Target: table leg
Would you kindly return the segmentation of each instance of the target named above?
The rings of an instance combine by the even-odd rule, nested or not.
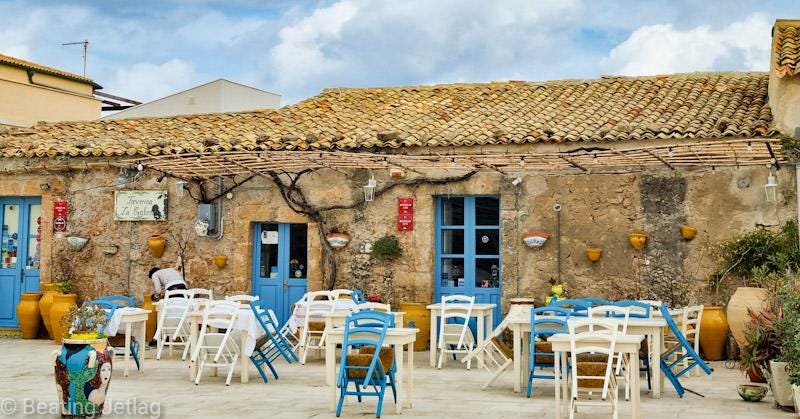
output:
[[[530,344],[529,337],[525,332],[520,329],[520,345],[521,349],[520,370],[521,373],[519,379],[521,388],[527,389],[527,383],[529,372],[529,365],[528,363],[530,358],[529,354],[530,350]]]
[[[124,356],[124,365],[123,369],[124,373],[124,377],[128,377],[129,373],[130,348],[131,336],[131,322],[125,322],[125,331]]]
[[[630,368],[631,390],[631,419],[637,419],[640,417],[640,385],[639,362],[638,352],[630,354],[630,359],[629,364]]]
[[[664,382],[664,377],[660,368],[660,359],[662,355],[663,347],[663,342],[664,332],[663,327],[658,327],[658,330],[653,335],[653,342],[651,350],[651,354],[652,354],[650,363],[651,373],[652,393],[652,397],[657,399],[661,398]]]
[[[521,360],[521,331],[519,325],[514,324],[512,325],[513,331],[513,370],[515,379],[514,380],[514,392],[520,393],[521,389],[521,379],[522,375]]]
[[[408,377],[407,381],[406,408],[412,408],[413,404],[413,381],[414,359],[414,346],[413,342],[408,344],[408,350],[407,373]]]
[[[476,317],[477,323],[477,347],[482,347],[484,341],[486,336],[485,325],[486,317],[486,313],[481,313]],[[484,360],[483,351],[481,351],[477,354],[478,366],[479,368],[483,368],[484,364]]]
[[[240,351],[240,355],[241,383],[249,383],[249,357],[243,354],[244,349],[247,338],[247,334],[245,330],[240,330],[240,341],[239,345]]]
[[[569,408],[569,392],[568,385],[569,381],[567,378],[569,375],[567,357],[567,352],[561,352],[560,357],[561,371],[563,371],[563,378],[561,381],[561,396],[566,404],[567,405],[562,406],[562,411],[559,412],[559,416],[564,414],[564,408]]]
[[[194,351],[197,345],[198,335],[198,329],[199,325],[196,316],[192,316],[190,322],[190,334],[189,338],[190,354],[190,370],[189,368],[190,376],[189,374],[190,381],[194,382],[197,375],[197,371],[198,365],[197,361],[194,356]]]
[[[336,377],[335,379],[336,362],[335,349],[336,345],[332,344],[330,345],[326,345],[325,350],[325,361],[326,383],[328,387],[328,409],[334,412],[336,404]]]
[[[145,320],[140,322],[141,324],[141,328],[139,340],[139,369],[140,373],[144,373],[144,366],[145,360],[146,350],[150,342],[144,342],[146,338],[146,326],[147,322]]]
[[[438,344],[437,333],[437,314],[438,314],[436,310],[431,310],[430,317],[430,323],[429,344],[430,348],[429,352],[430,360],[430,367],[435,368],[436,366],[436,361]]]
[[[401,414],[403,401],[406,397],[404,383],[403,349],[403,345],[401,344],[394,345],[395,355],[395,362],[397,367],[396,372],[396,379],[397,381],[396,386],[398,394],[397,395],[397,402],[395,408],[397,414]]]
[[[557,362],[554,362],[555,392],[555,418],[560,419],[562,415],[561,402],[561,383],[563,380],[561,371],[560,352],[555,352],[554,355],[557,359]],[[517,384],[520,382],[517,380]]]

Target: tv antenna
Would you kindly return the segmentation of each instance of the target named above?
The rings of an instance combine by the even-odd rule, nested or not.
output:
[[[62,43],[62,46],[78,45],[82,45],[83,47],[83,55],[82,53],[83,61],[83,75],[85,78],[86,74],[87,57],[88,51],[89,42],[88,40],[84,40],[82,41],[70,42],[66,43]]]

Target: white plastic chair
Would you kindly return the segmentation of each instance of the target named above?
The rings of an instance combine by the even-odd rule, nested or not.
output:
[[[299,349],[301,352],[301,364],[305,365],[309,349],[315,349],[320,350],[324,349],[324,341],[325,331],[323,325],[321,331],[319,328],[320,319],[323,324],[325,320],[325,316],[334,312],[336,305],[331,293],[326,291],[318,291],[306,293],[306,301],[304,319],[304,326],[299,341]],[[312,325],[317,330],[312,330]]]
[[[473,350],[475,346],[475,340],[469,327],[469,323],[474,305],[475,296],[455,295],[450,296],[443,296],[441,302],[441,310],[438,340],[438,346],[440,353],[437,368],[441,368],[445,353],[458,354],[467,354]],[[471,369],[471,357],[467,364],[467,370]],[[455,319],[459,323],[448,323],[450,319]]]
[[[171,357],[172,351],[175,346],[183,347],[182,359],[185,360],[189,347],[189,334],[190,330],[187,315],[192,305],[187,293],[183,290],[166,291],[159,315],[157,329],[154,336],[157,342],[157,346],[156,359],[160,360],[164,345],[168,346]]]
[[[618,419],[618,390],[616,377],[614,373],[613,361],[618,333],[605,333],[585,332],[587,333],[571,334],[570,339],[571,372],[572,378],[570,408],[570,419],[573,419],[579,405],[600,406],[611,405],[613,418]],[[607,359],[603,362],[590,363],[584,362],[579,363],[578,356],[584,354],[605,354]],[[604,364],[603,373],[601,374],[587,367],[592,364],[600,366]],[[587,399],[591,394],[596,392],[601,392],[601,400]],[[588,395],[586,400],[581,400],[581,393]],[[593,384],[586,386],[586,380]],[[583,386],[579,385],[579,381],[583,381]]]
[[[236,339],[231,336],[235,322],[239,312],[240,304],[230,301],[218,301],[206,307],[203,313],[202,325],[196,346],[193,351],[192,360],[196,362],[200,358],[195,384],[199,384],[205,367],[227,367],[226,385],[230,385],[234,368],[240,354]]]

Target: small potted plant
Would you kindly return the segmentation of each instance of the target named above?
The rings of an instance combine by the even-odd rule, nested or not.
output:
[[[74,306],[62,320],[63,342],[61,349],[53,353],[57,394],[62,416],[75,417],[83,416],[94,417],[102,412],[112,372],[112,355],[103,332],[108,320],[106,312],[99,306],[90,305],[81,307]]]
[[[402,255],[402,248],[399,241],[395,235],[385,235],[374,242],[371,251],[371,256],[376,259],[383,261],[390,261],[395,259]]]
[[[325,237],[331,247],[335,249],[339,249],[344,247],[348,244],[351,239],[351,236],[345,232],[340,232],[337,228],[333,227],[330,231]]]

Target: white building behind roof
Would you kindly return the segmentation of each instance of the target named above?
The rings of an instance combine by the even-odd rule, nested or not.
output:
[[[118,119],[148,117],[158,117],[178,115],[245,111],[260,109],[274,109],[280,106],[280,95],[223,79],[219,79],[158,99],[117,112],[113,114],[104,116],[99,119]]]

